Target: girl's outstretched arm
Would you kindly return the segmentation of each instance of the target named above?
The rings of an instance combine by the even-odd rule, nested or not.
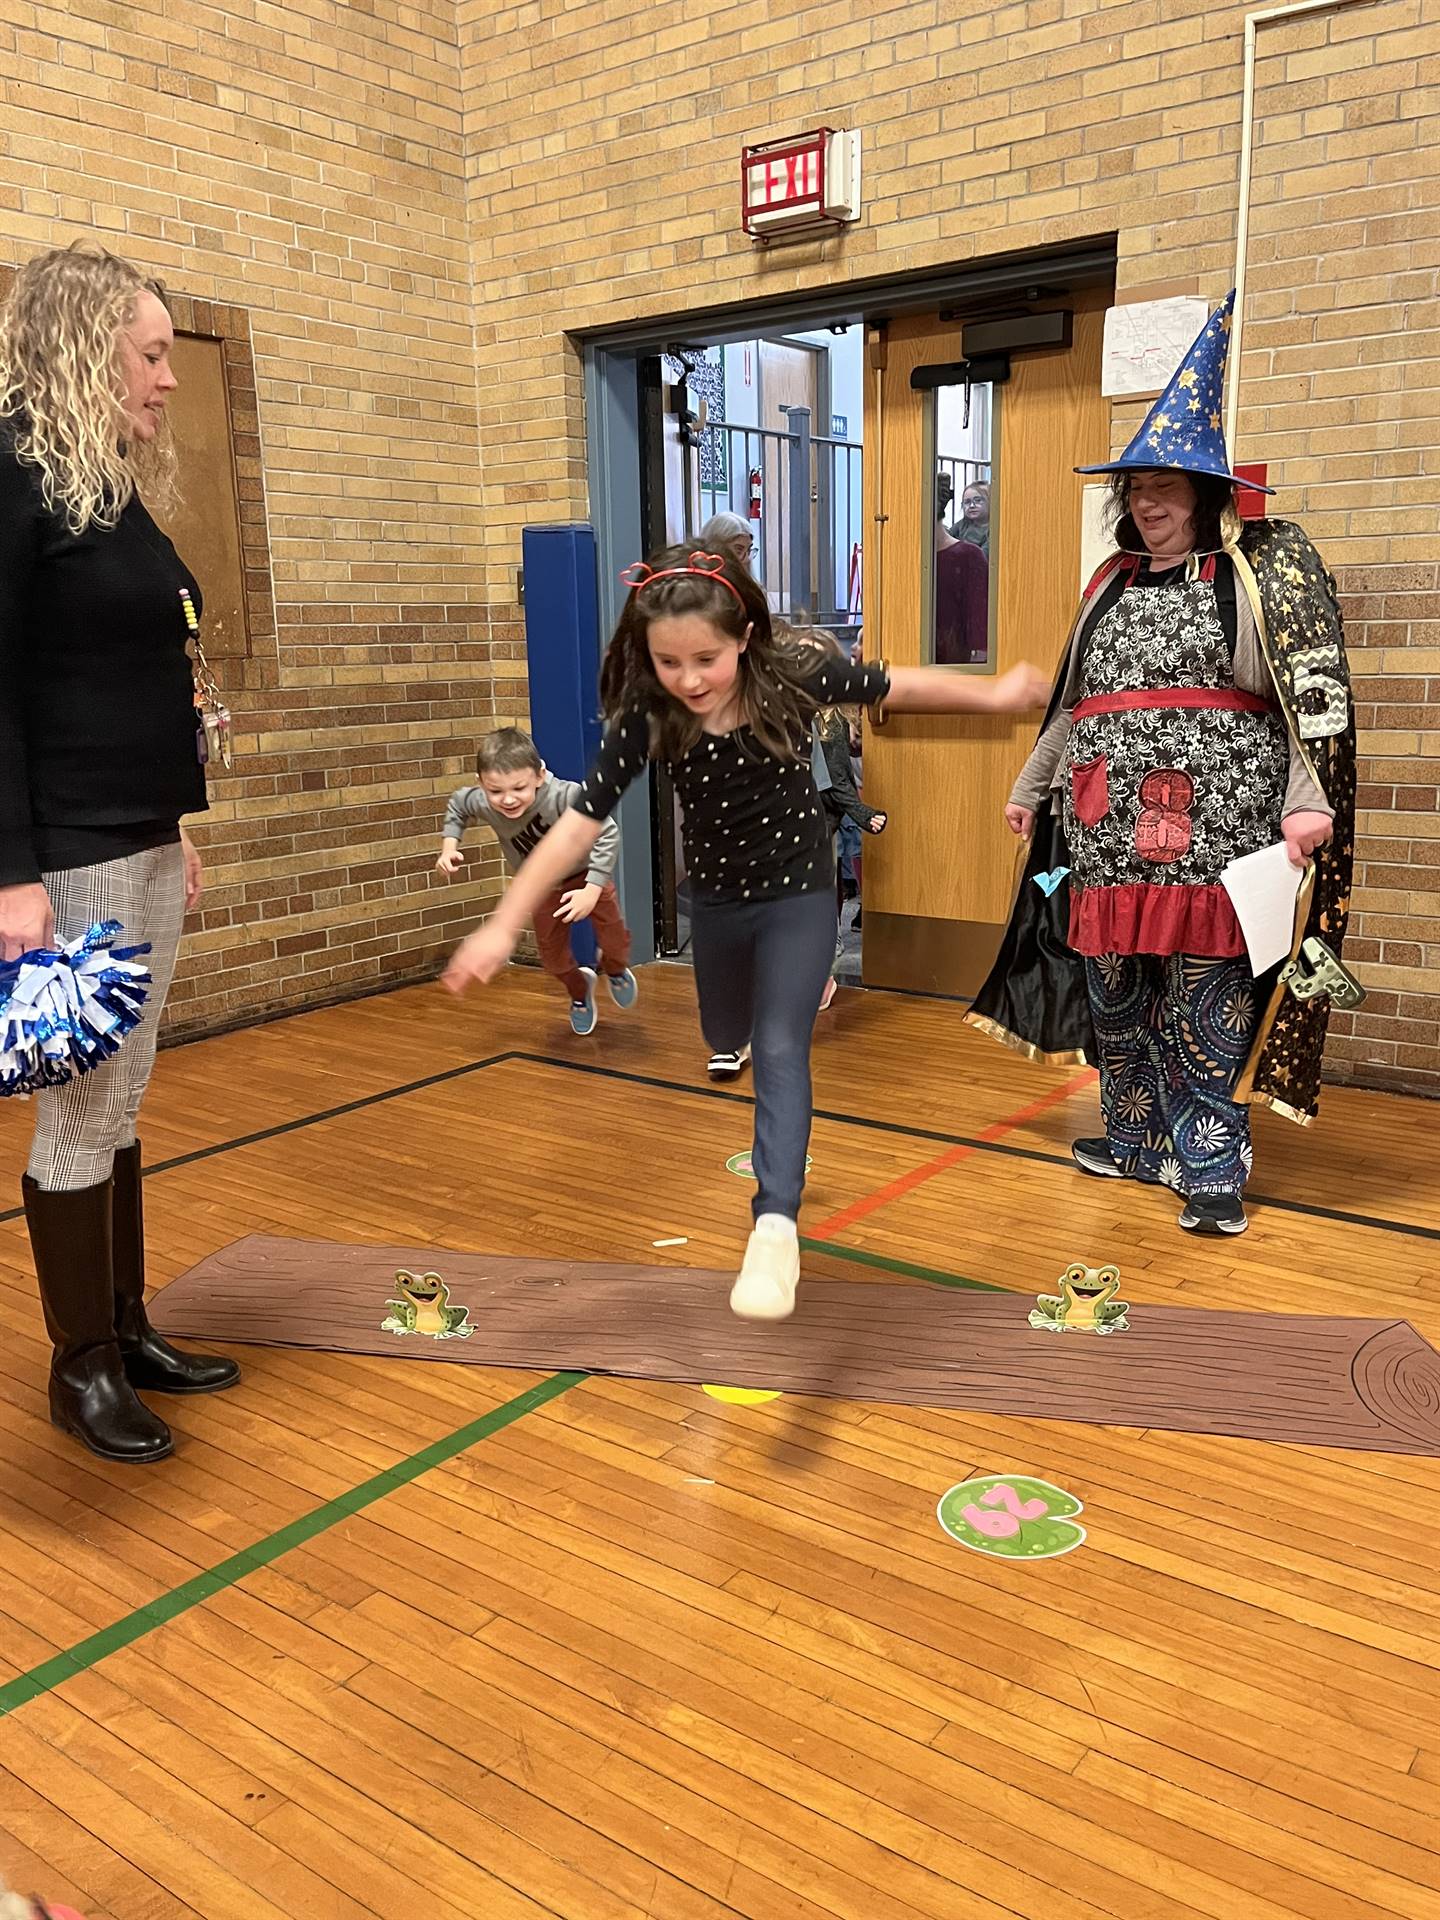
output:
[[[572,809],[564,811],[513,877],[494,915],[460,944],[441,978],[444,985],[457,995],[473,982],[487,983],[506,965],[520,936],[540,903],[568,877],[585,870],[590,853],[607,824]]]
[[[898,666],[889,669],[890,689],[885,705],[895,712],[937,712],[1017,713],[1045,707],[1051,694],[1051,680],[1028,662],[1024,662],[993,678],[955,672],[948,668]]]

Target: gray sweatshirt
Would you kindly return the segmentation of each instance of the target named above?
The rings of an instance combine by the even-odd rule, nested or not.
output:
[[[547,774],[531,807],[511,820],[490,807],[482,787],[476,785],[459,788],[449,797],[442,836],[460,841],[468,824],[483,824],[494,830],[509,871],[513,874],[581,791],[579,783],[562,780]],[[612,881],[620,847],[618,823],[609,819],[592,850],[586,877],[589,884],[604,885]]]

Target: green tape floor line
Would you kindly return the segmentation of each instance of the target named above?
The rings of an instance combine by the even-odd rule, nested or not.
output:
[[[0,1687],[0,1718],[56,1687],[290,1551],[549,1402],[588,1377],[580,1371],[557,1374],[285,1526],[254,1545],[234,1555]]]
[[[832,1255],[837,1258],[883,1271],[952,1288],[980,1291],[1012,1291],[1005,1287],[860,1249],[844,1246],[834,1242],[802,1235],[799,1243],[804,1250]]]
[[[590,1376],[581,1371],[555,1374],[497,1408],[295,1520],[250,1547],[235,1554],[9,1682],[0,1683],[0,1718],[69,1680],[256,1571],[554,1399]],[[979,1291],[1007,1291],[1002,1287],[899,1259],[801,1235],[802,1248],[867,1267],[944,1286]]]

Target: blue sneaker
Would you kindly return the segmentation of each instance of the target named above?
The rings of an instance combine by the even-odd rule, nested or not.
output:
[[[618,1009],[627,1011],[634,1007],[638,998],[638,980],[628,967],[618,974],[607,974],[606,978],[611,998]]]
[[[594,969],[583,967],[578,970],[587,981],[585,999],[573,1000],[570,1006],[570,1022],[573,1032],[579,1036],[587,1036],[594,1031],[598,1021],[596,1002],[596,975]]]

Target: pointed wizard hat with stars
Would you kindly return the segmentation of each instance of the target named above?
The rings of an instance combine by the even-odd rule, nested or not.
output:
[[[1274,490],[1236,475],[1231,469],[1222,430],[1222,396],[1235,297],[1234,289],[1208,321],[1160,398],[1156,402],[1123,454],[1114,461],[1075,469],[1082,474],[1169,470],[1208,475],[1263,494]]]

